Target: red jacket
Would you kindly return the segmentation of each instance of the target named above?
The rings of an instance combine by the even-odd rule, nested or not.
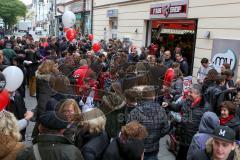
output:
[[[166,72],[164,78],[164,83],[163,84],[168,87],[172,86],[171,85],[171,83],[174,77],[174,69],[173,68],[169,68]]]
[[[84,94],[86,93],[89,87],[97,89],[97,83],[96,83],[97,81],[90,76],[94,73],[93,72],[90,68],[91,67],[85,66],[81,66],[80,68],[76,70],[73,74],[73,76],[76,80],[77,88],[76,86],[77,92],[78,93],[79,93],[79,89],[81,89],[84,96],[89,96]]]

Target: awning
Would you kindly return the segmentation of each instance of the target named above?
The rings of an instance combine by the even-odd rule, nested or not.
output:
[[[196,22],[193,20],[153,20],[152,23],[152,28],[170,29],[185,30],[196,30]]]

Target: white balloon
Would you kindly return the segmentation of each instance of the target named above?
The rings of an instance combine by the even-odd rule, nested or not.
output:
[[[6,68],[5,68],[2,73],[4,74],[6,80],[6,84],[5,89],[6,89],[11,92],[16,91],[21,85],[23,81],[24,76],[22,70],[19,68],[15,66],[10,66]]]
[[[76,17],[74,13],[70,11],[65,11],[62,17],[62,20],[64,27],[68,27],[68,28],[73,26],[76,22]]]

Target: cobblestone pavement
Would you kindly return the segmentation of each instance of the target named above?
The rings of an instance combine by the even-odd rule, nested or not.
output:
[[[175,159],[173,155],[174,154],[172,154],[167,150],[167,146],[166,142],[168,138],[168,136],[166,136],[160,140],[160,151],[158,157],[159,160],[173,160]],[[34,109],[37,104],[36,98],[32,97],[30,97],[27,88],[26,91],[27,89],[26,94],[25,102],[26,104],[27,110],[31,110]],[[32,122],[30,122],[28,128],[27,126],[26,137],[26,143],[30,143],[32,139],[31,136],[34,125],[34,123]]]

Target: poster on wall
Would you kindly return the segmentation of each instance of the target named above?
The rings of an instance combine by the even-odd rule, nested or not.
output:
[[[213,46],[212,50],[211,61],[216,70],[220,73],[221,71],[221,67],[223,63],[229,63],[231,67],[231,70],[234,71],[235,75],[237,75],[239,54],[240,48],[240,40],[236,40],[220,39],[214,39],[213,42]]]

